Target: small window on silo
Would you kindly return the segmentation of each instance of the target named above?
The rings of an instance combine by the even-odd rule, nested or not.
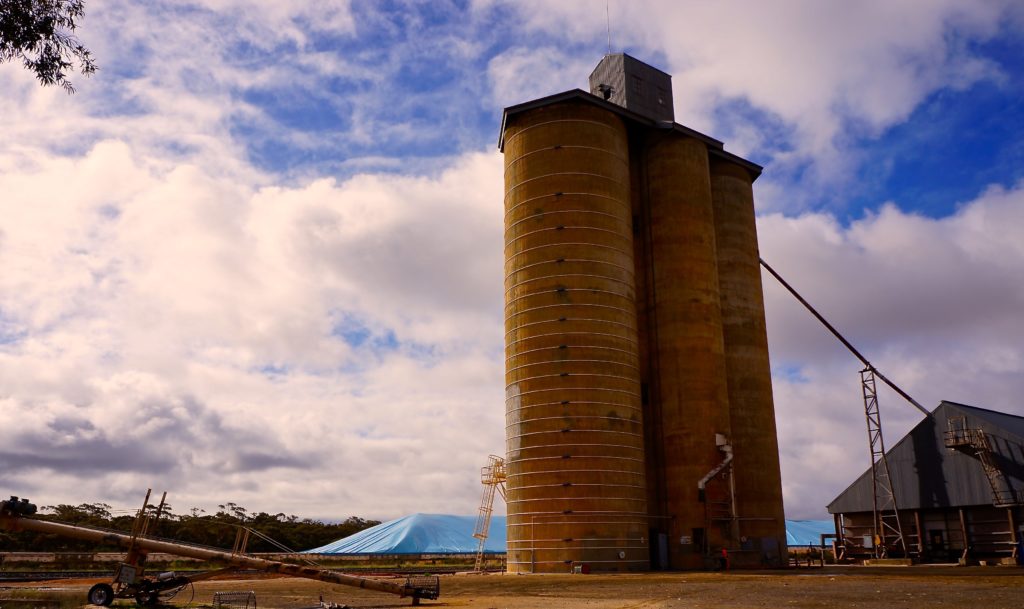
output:
[[[637,95],[642,95],[643,85],[643,80],[638,76],[634,75],[632,78],[632,83],[633,93]]]

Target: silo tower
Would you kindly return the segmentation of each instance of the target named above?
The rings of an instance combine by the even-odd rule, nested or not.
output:
[[[755,566],[783,559],[785,535],[751,186],[762,168],[725,151],[722,143],[674,122],[670,76],[625,54],[606,55],[591,76],[591,92],[576,90],[505,108],[500,146],[505,156],[505,271],[508,566],[512,572],[564,572],[576,566],[605,571],[700,567],[724,548],[735,563]]]

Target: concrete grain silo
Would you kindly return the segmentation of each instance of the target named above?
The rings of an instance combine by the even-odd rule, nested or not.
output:
[[[715,219],[715,229],[726,369],[734,461],[735,509],[740,518],[751,516],[739,521],[741,545],[757,545],[762,554],[771,553],[772,548],[764,546],[781,535],[780,543],[784,544],[785,539],[779,523],[784,523],[781,479],[766,331],[752,188],[752,182],[757,175],[734,163],[718,162],[712,164],[711,180]],[[781,558],[784,545],[776,550]]]
[[[703,567],[725,548],[735,564],[761,565],[781,559],[786,546],[751,186],[761,167],[724,151],[722,143],[673,122],[670,76],[623,54],[607,55],[591,76],[591,93],[575,90],[505,109],[500,146],[505,156],[505,269],[508,567],[511,572],[564,572],[576,565],[608,571]]]
[[[642,261],[648,289],[644,303],[648,332],[643,347],[652,357],[647,376],[649,402],[658,404],[659,417],[652,417],[649,424],[656,432],[651,440],[652,447],[660,442],[659,459],[648,459],[648,475],[652,486],[661,487],[664,500],[653,512],[665,519],[658,530],[668,536],[654,540],[668,551],[668,564],[690,568],[702,567],[704,560],[702,549],[707,545],[722,546],[725,540],[718,526],[704,526],[707,501],[702,502],[697,482],[724,459],[716,444],[716,434],[728,436],[730,425],[707,146],[699,140],[670,133],[652,133],[643,149],[643,166],[646,170],[646,193],[638,202],[647,254]],[[711,506],[720,506],[723,498],[712,495]],[[690,537],[690,544],[667,542]],[[720,508],[711,518],[726,518]]]
[[[649,553],[642,541],[647,532],[642,428],[627,135],[624,122],[607,109],[571,102],[547,105],[522,114],[504,132],[505,170],[505,285],[508,485],[508,566],[513,572],[564,571],[571,562],[587,563],[600,570],[645,570]]]

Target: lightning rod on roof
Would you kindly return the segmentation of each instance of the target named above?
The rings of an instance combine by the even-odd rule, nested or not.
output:
[[[607,35],[607,54],[611,55],[611,45],[610,22],[610,11],[609,6],[610,0],[606,0],[606,13]]]

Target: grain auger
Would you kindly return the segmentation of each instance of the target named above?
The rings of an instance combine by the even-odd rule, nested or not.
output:
[[[437,599],[440,594],[439,577],[409,577],[403,582],[353,576],[315,566],[300,565],[256,557],[245,553],[245,542],[248,537],[248,529],[240,528],[238,540],[232,550],[176,542],[149,536],[149,531],[163,512],[166,493],[154,510],[149,503],[150,492],[146,492],[146,500],[136,519],[131,533],[108,530],[35,518],[36,506],[27,500],[14,497],[0,502],[0,529],[46,533],[75,539],[116,545],[126,550],[125,561],[118,565],[111,583],[98,583],[88,592],[88,603],[108,607],[115,598],[131,598],[144,605],[153,605],[165,600],[193,582],[214,577],[236,569],[251,569],[355,587],[412,598],[412,605],[419,605],[421,599]],[[145,566],[147,554],[157,552],[225,564],[227,568],[195,575],[181,575],[170,572],[147,577]]]

